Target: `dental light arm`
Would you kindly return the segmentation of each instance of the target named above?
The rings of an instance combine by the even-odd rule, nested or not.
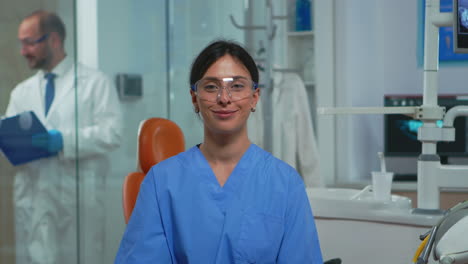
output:
[[[456,106],[452,108],[446,113],[444,120],[444,127],[453,127],[454,121],[456,117],[463,116],[468,116],[468,106]]]

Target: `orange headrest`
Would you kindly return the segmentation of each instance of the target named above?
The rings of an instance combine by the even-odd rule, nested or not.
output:
[[[162,118],[149,118],[151,119],[144,120],[140,126],[138,138],[138,160],[141,171],[146,174],[152,166],[163,160],[175,155],[185,150],[184,136],[182,130],[173,121]]]

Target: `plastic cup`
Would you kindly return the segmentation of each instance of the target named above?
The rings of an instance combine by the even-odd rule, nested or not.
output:
[[[374,199],[380,201],[390,201],[391,199],[391,190],[393,177],[394,173],[392,172],[379,172],[373,171],[372,174],[372,187],[373,191]]]

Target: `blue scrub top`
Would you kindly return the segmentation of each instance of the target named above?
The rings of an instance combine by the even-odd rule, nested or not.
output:
[[[323,263],[315,223],[302,179],[295,169],[252,143],[235,168],[225,184],[221,187],[206,159],[196,146],[156,165],[149,171],[141,185],[139,195],[119,248],[115,263],[217,263],[221,264],[232,263]]]

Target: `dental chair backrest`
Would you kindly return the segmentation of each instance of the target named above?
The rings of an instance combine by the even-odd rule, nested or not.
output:
[[[185,150],[185,145],[184,136],[182,131],[177,124],[170,120],[162,118],[150,118],[141,122],[138,131],[137,158],[137,171],[128,174],[125,178],[123,185],[123,197],[122,202],[125,221],[127,224],[135,205],[141,183],[151,167],[163,160],[175,155]]]
[[[439,224],[435,237],[434,246],[434,259],[439,261],[442,264],[464,264],[468,263],[468,201],[465,201],[458,204],[449,210],[448,213]]]
[[[439,221],[437,224],[432,227],[430,231],[420,238],[424,240],[419,247],[413,259],[415,264],[428,264],[431,250],[433,253],[433,258],[441,264],[467,264],[468,262],[468,235],[468,201],[464,201],[449,209]]]

